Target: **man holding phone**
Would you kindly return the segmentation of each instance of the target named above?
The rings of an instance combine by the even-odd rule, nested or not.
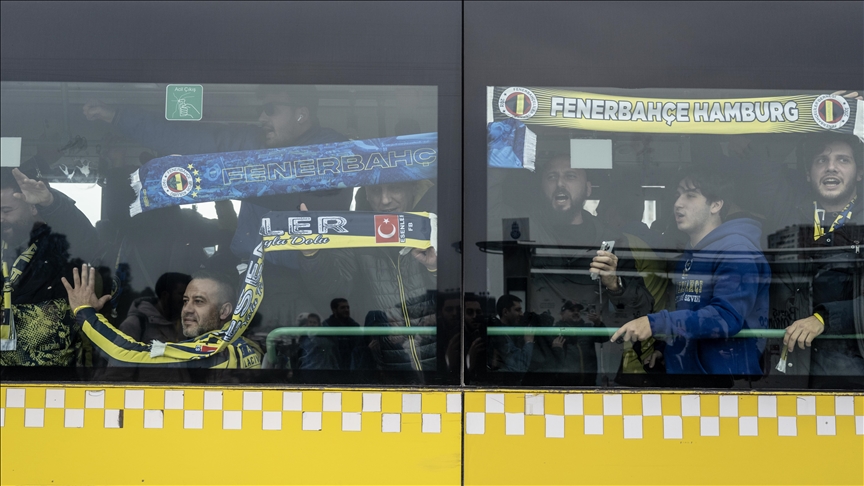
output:
[[[537,312],[557,310],[566,301],[587,305],[595,304],[601,325],[616,326],[652,311],[653,299],[636,271],[635,262],[631,259],[620,259],[612,250],[613,241],[621,244],[624,240],[620,232],[583,209],[586,200],[591,194],[592,187],[586,170],[572,167],[569,155],[557,155],[539,168],[541,197],[540,215],[531,219],[539,223],[532,227],[532,237],[538,245],[551,245],[561,248],[541,254],[539,248],[533,259],[533,268],[542,271],[532,271],[528,289],[530,310]],[[548,371],[547,363],[554,361],[554,337],[538,337],[538,345],[529,371]],[[596,358],[594,363],[581,369],[597,370]],[[556,272],[543,272],[542,268],[553,268]]]

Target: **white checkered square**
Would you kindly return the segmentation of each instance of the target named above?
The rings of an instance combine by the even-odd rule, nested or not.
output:
[[[564,408],[565,406],[564,415],[583,415],[584,411],[583,405],[584,405],[583,395],[579,394],[566,394],[564,397]]]
[[[263,393],[259,391],[243,391],[243,410],[256,411],[261,411],[263,408]]]
[[[326,412],[342,412],[342,396],[341,392],[324,392],[323,397],[322,410]]]
[[[584,435],[603,435],[604,427],[604,416],[600,415],[584,415]]]
[[[462,409],[462,399],[461,394],[457,393],[448,393],[446,399],[446,409],[447,413],[461,413]]]
[[[611,395],[603,395],[603,414],[613,416],[619,416],[623,414],[623,404],[622,395],[618,394],[613,394]]]
[[[184,410],[184,390],[166,390],[164,394],[164,408],[167,410]]]
[[[467,435],[481,435],[485,433],[485,413],[472,412],[468,412],[465,419],[466,421],[465,429]]]
[[[24,427],[31,428],[40,428],[44,427],[44,415],[45,411],[43,408],[33,409],[27,408],[29,409],[25,409],[24,423]]]
[[[663,416],[664,439],[683,439],[683,422],[681,416]]]
[[[85,408],[90,409],[104,409],[105,395],[105,390],[87,390],[85,393]]]
[[[69,428],[82,428],[84,425],[84,409],[64,409],[64,427]]]
[[[854,416],[854,396],[835,396],[835,415],[840,416]]]
[[[441,414],[423,414],[422,417],[421,431],[424,433],[441,433]]]
[[[162,410],[144,410],[144,429],[162,429],[164,425],[164,415]]]
[[[322,412],[302,412],[302,430],[307,431],[322,431]]]
[[[720,417],[725,417],[738,418],[738,407],[739,397],[736,395],[722,395],[719,397],[720,411]]]
[[[543,394],[525,394],[525,415],[544,415],[544,408],[545,400]]]
[[[856,435],[864,435],[864,416],[855,416],[855,423]]]
[[[758,417],[748,416],[739,417],[739,436],[758,436]]]
[[[787,416],[778,416],[778,436],[782,436],[791,437],[797,436],[797,417]]]
[[[397,433],[401,432],[401,414],[382,413],[382,432],[387,433]]]
[[[699,395],[683,395],[681,397],[681,401],[682,417],[697,417],[701,415],[701,403]]]
[[[203,429],[203,422],[204,414],[203,410],[184,410],[184,429]]]
[[[5,425],[5,408],[0,408],[0,427],[4,427]]]
[[[144,409],[144,390],[125,390],[124,397],[124,409]]]
[[[49,408],[60,409],[64,408],[65,404],[65,389],[47,389],[46,392],[45,408]]]
[[[104,428],[108,429],[111,428],[121,428],[121,410],[117,409],[106,409],[104,413]]]
[[[623,415],[624,433],[624,439],[643,439],[643,416],[639,415]]]
[[[222,426],[223,430],[242,430],[242,411],[232,410],[234,411],[223,411],[223,422]]]
[[[796,400],[797,410],[797,415],[801,416],[806,415],[816,415],[816,401],[815,396],[798,396]]]
[[[262,430],[268,431],[277,431],[282,429],[282,412],[278,411],[264,411],[262,414]]]
[[[382,397],[380,393],[363,393],[362,398],[362,412],[381,412],[381,403]]]
[[[720,426],[719,428],[720,418],[718,417],[700,417],[700,435],[707,437],[716,437],[720,435]]]
[[[521,413],[505,413],[505,435],[525,435],[525,414]]]
[[[223,407],[223,396],[222,391],[204,391],[204,410],[216,410],[221,411]]]
[[[282,407],[284,411],[302,411],[302,392],[283,392],[283,405]]]
[[[777,396],[758,396],[758,417],[767,418],[777,418]]]
[[[360,432],[362,427],[362,418],[360,412],[342,412],[342,430],[352,432]]]
[[[6,408],[24,408],[25,404],[25,389],[15,388],[10,388],[6,390]]]
[[[563,415],[545,415],[545,434],[547,438],[564,438],[565,419]]]
[[[836,420],[835,416],[817,416],[817,435],[824,436],[836,436]]]
[[[643,416],[662,416],[662,403],[661,396],[657,394],[648,394],[642,396],[642,402]]]
[[[485,396],[485,413],[504,413],[504,393],[487,393]]]
[[[418,393],[402,393],[402,413],[421,413],[422,409],[422,395]]]

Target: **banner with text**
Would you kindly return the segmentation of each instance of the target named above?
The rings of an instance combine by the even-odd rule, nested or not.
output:
[[[136,199],[130,207],[130,215],[163,207],[231,199],[246,199],[278,194],[304,192],[356,187],[435,178],[437,174],[437,133],[428,133],[304,146],[196,155],[162,157],[151,160],[132,174],[131,185],[136,192]]]
[[[529,127],[533,125],[596,131],[698,134],[808,133],[830,131],[853,134],[864,140],[864,101],[845,98],[838,94],[806,94],[783,96],[725,99],[672,99],[590,93],[572,89],[536,87],[487,87],[487,124],[512,119],[521,121]]]

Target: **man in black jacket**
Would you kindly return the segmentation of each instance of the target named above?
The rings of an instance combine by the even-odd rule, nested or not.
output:
[[[789,351],[812,346],[810,365],[810,386],[816,388],[864,388],[864,339],[814,339],[823,334],[864,334],[864,297],[864,266],[859,248],[864,239],[864,215],[859,190],[864,174],[862,144],[853,137],[833,136],[816,137],[804,147],[807,175],[813,197],[787,210],[785,222],[805,232],[802,246],[813,250],[803,252],[791,272],[781,275],[795,301],[801,301],[799,316],[807,316],[793,322],[786,330],[784,343]],[[800,284],[801,277],[812,278],[812,288]],[[812,292],[812,307],[805,305],[807,291]]]
[[[542,196],[540,212],[532,220],[532,238],[537,244],[558,246],[550,255],[540,255],[537,249],[532,258],[531,278],[528,283],[528,309],[539,314],[557,311],[563,303],[570,301],[583,307],[596,309],[601,324],[610,327],[617,327],[634,318],[648,314],[653,307],[653,298],[636,272],[635,262],[631,259],[619,259],[614,252],[599,250],[602,242],[615,241],[616,250],[626,245],[623,235],[583,209],[584,204],[593,189],[586,170],[571,167],[569,155],[557,155],[539,169]],[[555,361],[551,351],[556,344],[554,338],[538,336],[538,341],[544,341],[535,350],[526,380],[539,384],[549,381],[560,381],[561,377],[555,378],[542,363]],[[566,382],[593,385],[590,381],[598,369],[596,359],[594,363],[584,363],[577,372],[585,376],[571,376]]]
[[[375,326],[423,327],[436,325],[436,306],[434,292],[436,288],[437,255],[434,249],[405,251],[399,248],[359,248],[324,250],[302,253],[301,266],[304,284],[320,297],[339,296],[379,312],[379,320],[371,324]],[[434,371],[436,364],[436,336],[410,335],[383,336],[372,340],[370,347],[380,370]],[[431,181],[420,181],[379,185],[365,188],[366,207],[377,212],[435,211],[435,193]],[[365,208],[358,203],[358,209]]]

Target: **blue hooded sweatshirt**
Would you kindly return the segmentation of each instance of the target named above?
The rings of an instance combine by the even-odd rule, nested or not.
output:
[[[726,221],[705,236],[695,247],[686,249],[676,267],[674,275],[676,310],[671,312],[665,310],[648,316],[653,334],[666,334],[668,342],[664,351],[667,372],[681,374],[761,375],[760,356],[764,341],[753,338],[730,338],[743,329],[767,329],[771,271],[759,247],[761,224],[747,217]]]

